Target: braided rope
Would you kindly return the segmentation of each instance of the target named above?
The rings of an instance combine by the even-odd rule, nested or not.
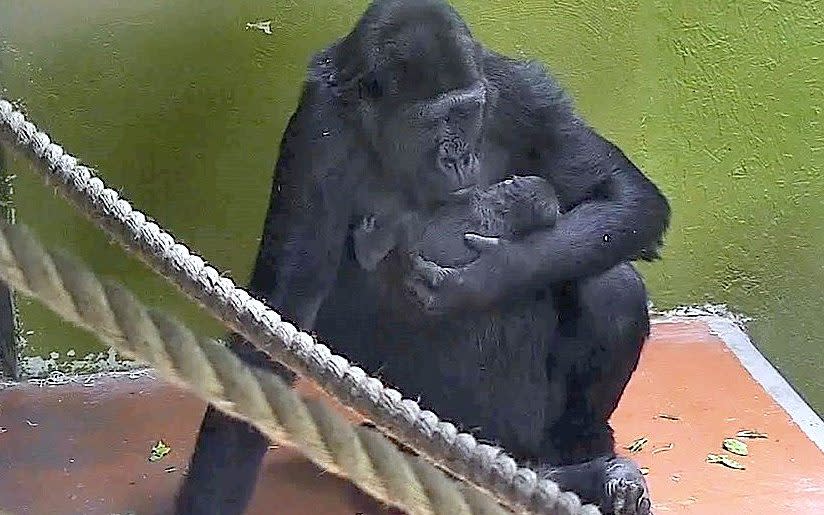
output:
[[[557,484],[547,479],[540,479],[533,470],[520,466],[500,448],[480,443],[470,434],[458,432],[453,424],[439,420],[436,414],[426,410],[366,373],[292,325],[204,261],[133,207],[74,157],[66,153],[8,102],[0,98],[0,139],[25,153],[36,166],[47,183],[54,184],[57,191],[122,245],[195,300],[217,319],[297,372],[312,379],[329,394],[367,416],[381,428],[461,479],[477,486],[511,509],[560,514],[593,513],[589,506],[583,507],[573,492],[560,492]]]
[[[303,399],[285,382],[274,373],[248,366],[229,349],[214,340],[196,337],[189,328],[160,312],[147,309],[130,291],[113,282],[102,282],[85,266],[64,254],[47,252],[24,227],[0,222],[0,276],[19,291],[36,298],[64,319],[93,332],[127,356],[150,364],[168,380],[185,387],[223,411],[252,423],[270,438],[299,448],[312,461],[324,469],[349,479],[360,488],[376,498],[412,514],[503,515],[506,511],[472,485],[455,482],[422,458],[401,452],[381,433],[365,427],[354,426],[342,416],[317,399]]]

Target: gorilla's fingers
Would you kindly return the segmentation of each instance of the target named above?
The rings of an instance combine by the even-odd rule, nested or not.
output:
[[[464,238],[466,244],[479,252],[482,252],[487,249],[496,247],[500,245],[501,239],[497,237],[489,237],[480,235],[473,233],[465,233]]]
[[[643,496],[638,500],[638,515],[652,515],[651,506],[651,502],[649,497]]]
[[[412,256],[413,268],[413,276],[412,280],[419,279],[425,282],[430,288],[438,288],[444,279],[456,271],[450,268],[442,267],[436,263],[425,259],[416,254]]]
[[[376,226],[376,218],[374,215],[370,215],[363,218],[361,222],[361,229],[365,232],[370,233],[374,231]]]
[[[624,457],[617,457],[612,459],[605,469],[606,475],[606,481],[604,487],[604,498],[601,504],[602,508],[611,508],[614,515],[651,515],[651,505],[645,480],[636,463]]]

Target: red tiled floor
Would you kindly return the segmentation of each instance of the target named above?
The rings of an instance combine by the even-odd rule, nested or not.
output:
[[[808,439],[764,390],[755,382],[721,340],[711,335],[703,321],[657,324],[637,371],[614,418],[617,439],[621,446],[642,435],[650,439],[648,446],[634,457],[650,469],[649,478],[656,513],[729,514],[824,514],[824,454]],[[139,515],[168,513],[175,490],[190,454],[204,404],[179,390],[155,380],[120,378],[97,379],[93,387],[71,384],[58,387],[19,386],[0,391],[0,425],[8,429],[0,435],[0,507],[16,514],[105,514],[133,512]],[[326,514],[383,513],[379,506],[345,482],[315,468],[290,449],[281,448],[270,451],[249,514]],[[768,433],[770,439],[749,441],[750,455],[739,459],[748,469],[739,471],[705,463],[706,453],[719,452],[721,440],[741,429],[755,429]],[[173,450],[162,460],[153,464],[146,460],[153,442],[162,438]],[[655,417],[662,412],[680,416],[678,422]],[[672,450],[653,454],[652,449],[672,443]],[[304,383],[303,391],[314,392]]]
[[[633,457],[642,465],[650,468],[648,479],[657,513],[679,512],[707,515],[750,514],[824,514],[824,453],[815,446],[767,392],[753,379],[731,351],[700,321],[660,324],[654,326],[653,337],[613,419],[619,446],[646,435],[650,441],[644,450]],[[721,441],[743,429],[753,429],[769,434],[769,439],[747,440],[749,456],[735,458],[748,468],[742,471],[704,462],[708,453],[722,453]],[[679,422],[656,417],[661,412],[680,416]],[[658,448],[673,443],[672,450],[652,454],[652,449]]]

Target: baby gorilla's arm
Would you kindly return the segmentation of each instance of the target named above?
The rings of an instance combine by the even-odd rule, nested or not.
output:
[[[353,230],[353,236],[355,256],[360,266],[365,270],[373,271],[377,265],[397,244],[397,224],[380,225],[374,214],[364,217],[360,225]]]
[[[355,258],[360,266],[367,271],[374,271],[379,263],[395,248],[409,243],[410,234],[420,222],[418,214],[410,209],[405,210],[395,205],[394,209],[378,209],[376,213],[364,216],[359,225],[353,229],[352,233],[354,245]]]

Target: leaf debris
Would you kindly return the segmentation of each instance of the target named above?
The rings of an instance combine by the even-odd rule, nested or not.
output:
[[[768,434],[752,430],[742,430],[737,432],[736,437],[740,438],[759,439],[764,439],[768,438]]]
[[[730,468],[738,470],[745,470],[745,466],[732,458],[726,455],[722,454],[708,454],[706,459],[707,463],[718,463]]]
[[[263,32],[268,35],[270,35],[273,33],[271,25],[273,21],[269,20],[265,20],[267,21],[247,22],[245,26],[246,29],[254,29],[259,30]]]
[[[654,454],[671,450],[675,447],[673,443],[669,443],[665,445],[657,448],[656,448],[651,451],[653,455]]]
[[[722,443],[722,448],[734,454],[741,456],[748,456],[748,449],[747,445],[743,442],[734,438],[725,438]]]
[[[624,448],[632,453],[640,452],[649,441],[647,437],[640,437],[633,441],[629,445],[624,447]]]
[[[165,444],[161,439],[151,448],[151,453],[148,459],[150,462],[154,462],[158,461],[171,452],[171,448]]]

